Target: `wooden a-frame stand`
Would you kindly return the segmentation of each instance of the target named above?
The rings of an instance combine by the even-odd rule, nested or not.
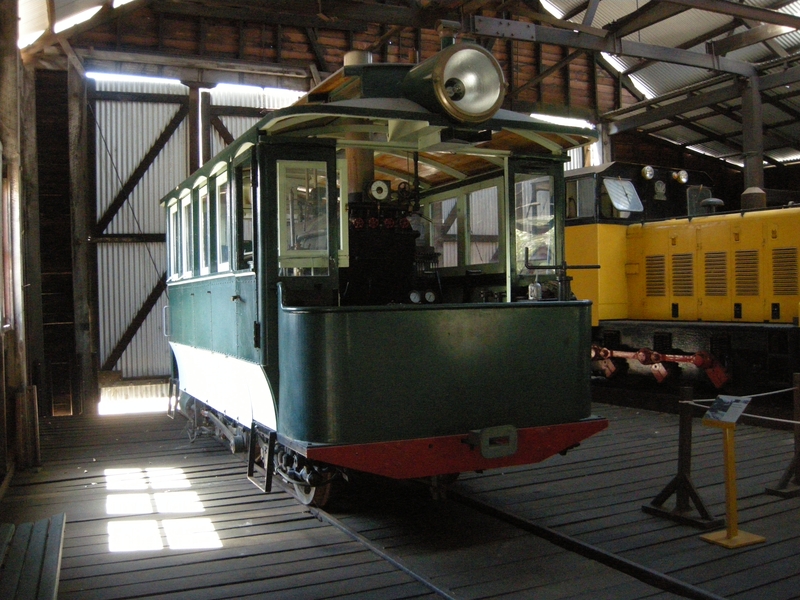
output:
[[[692,437],[692,406],[682,401],[679,405],[680,422],[679,428],[678,473],[666,487],[648,504],[642,506],[643,512],[675,521],[683,524],[705,529],[720,527],[724,524],[724,520],[711,515],[693,484],[690,477],[691,467]],[[671,510],[663,507],[664,503],[675,493],[676,497],[675,507]],[[691,388],[682,388],[681,393],[682,400],[691,400]],[[690,501],[692,502],[699,516],[693,513]]]

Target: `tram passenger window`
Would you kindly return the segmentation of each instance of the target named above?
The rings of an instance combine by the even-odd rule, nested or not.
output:
[[[327,276],[329,272],[329,232],[327,163],[320,161],[286,161],[278,161],[278,200],[279,274],[283,276]]]
[[[434,251],[439,254],[438,267],[451,267],[458,266],[458,222],[457,197],[430,203],[431,237]]]
[[[468,194],[469,231],[470,249],[469,264],[474,265],[495,263],[499,262],[500,238],[500,223],[498,193],[497,187],[489,187]]]
[[[217,178],[216,211],[216,234],[218,271],[227,271],[229,268],[229,234],[228,211],[228,183],[224,175]]]
[[[208,187],[205,186],[200,189],[199,198],[199,211],[198,215],[199,219],[198,227],[199,231],[199,240],[200,274],[209,274],[211,258],[210,256],[211,242],[210,203],[209,200]]]
[[[516,255],[517,274],[529,275],[549,273],[551,270],[530,270],[525,267],[525,249],[528,249],[530,263],[538,265],[552,264],[556,260],[555,253],[553,177],[532,174],[516,173],[514,189],[515,197]]]
[[[170,279],[178,278],[181,274],[181,260],[180,245],[181,241],[180,224],[178,206],[177,202],[170,206],[169,211],[168,231],[169,239],[169,263],[170,271],[169,275]]]
[[[237,167],[237,197],[236,210],[238,242],[237,265],[237,270],[249,269],[253,266],[253,212],[251,167]]]
[[[184,276],[191,276],[193,272],[194,262],[194,252],[193,205],[191,195],[182,198],[181,209],[181,240],[182,272]]]

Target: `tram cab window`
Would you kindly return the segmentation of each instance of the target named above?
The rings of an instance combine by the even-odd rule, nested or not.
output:
[[[198,222],[199,236],[198,240],[199,246],[200,270],[201,275],[210,273],[211,257],[211,216],[208,186],[203,186],[199,192],[199,201]]]
[[[279,276],[327,276],[329,272],[329,231],[327,163],[323,161],[304,161],[280,160],[277,163],[278,181],[278,248]]]
[[[236,222],[238,239],[237,270],[251,269],[253,265],[253,247],[254,233],[253,222],[252,183],[251,168],[247,166],[240,166],[236,168],[236,185],[237,189],[236,216]]]
[[[179,206],[178,202],[174,202],[169,208],[168,228],[169,246],[169,279],[176,279],[180,277],[181,273],[181,236],[179,212]]]
[[[434,251],[439,254],[438,267],[453,267],[458,266],[458,231],[457,198],[449,198],[430,203],[431,237]]]
[[[468,218],[469,228],[468,232],[470,248],[469,261],[470,265],[490,264],[499,262],[500,243],[500,223],[498,190],[497,185],[489,188],[482,189],[468,194],[467,199]]]
[[[581,177],[583,178],[570,180],[566,182],[566,190],[567,204],[566,219],[595,217],[595,181],[594,177]]]
[[[632,212],[643,212],[643,206],[635,187],[631,181],[611,177],[602,179],[603,184],[600,195],[600,216],[608,218],[619,218],[626,219],[630,217]]]
[[[192,276],[194,268],[194,251],[193,206],[191,193],[182,199],[181,204],[181,269],[183,276]]]
[[[229,245],[230,243],[228,211],[228,187],[227,174],[223,174],[217,177],[216,184],[216,240],[217,270],[220,272],[229,270],[230,266]]]
[[[530,263],[536,265],[552,264],[556,259],[555,255],[554,212],[554,181],[551,176],[535,174],[516,173],[514,182],[516,239],[516,265],[517,273],[523,275],[531,275],[551,273],[551,270],[528,270],[525,265],[525,249],[528,249]]]
[[[426,214],[430,224],[428,233],[419,240],[429,240],[430,247],[438,256],[438,267],[465,267],[500,264],[504,248],[501,231],[503,198],[501,185],[496,179],[459,190],[457,194],[449,193],[429,199],[427,203]]]

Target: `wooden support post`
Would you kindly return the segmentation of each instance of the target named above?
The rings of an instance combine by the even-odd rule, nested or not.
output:
[[[702,540],[731,549],[747,546],[767,541],[763,536],[740,531],[738,527],[738,516],[736,482],[736,471],[734,441],[735,423],[716,421],[704,418],[703,425],[719,428],[723,430],[724,465],[726,501],[726,529],[702,535]]]
[[[794,424],[794,452],[793,457],[788,467],[776,485],[766,487],[765,492],[769,494],[789,498],[800,496],[800,460],[797,459],[800,454],[800,424]],[[793,419],[796,423],[800,421],[800,373],[793,374]]]
[[[675,521],[685,525],[689,525],[704,529],[718,527],[723,524],[723,520],[712,516],[700,497],[691,480],[692,426],[693,410],[690,404],[683,402],[679,406],[680,415],[679,428],[678,472],[671,482],[647,505],[642,506],[643,512]],[[692,389],[684,386],[681,390],[681,401],[689,401],[692,397]],[[663,507],[664,503],[674,494],[676,495],[676,504],[674,509],[670,510]],[[690,501],[694,503],[699,516],[692,515]]]
[[[96,344],[95,302],[94,265],[94,249],[89,242],[95,224],[94,195],[90,188],[88,149],[89,123],[88,119],[86,82],[71,61],[68,65],[68,120],[70,163],[70,206],[72,225],[72,239],[74,322],[76,357],[76,371],[80,392],[77,405],[72,407],[73,414],[87,413],[96,415],[99,398],[98,370]]]
[[[44,337],[40,243],[40,214],[36,122],[35,69],[33,65],[24,65],[22,73],[21,101],[26,110],[21,111],[21,145],[22,195],[24,199],[21,218],[25,234],[23,242],[25,273],[24,295],[26,343],[29,380],[37,389],[40,412],[43,415],[52,415],[52,396],[47,375],[44,346]]]

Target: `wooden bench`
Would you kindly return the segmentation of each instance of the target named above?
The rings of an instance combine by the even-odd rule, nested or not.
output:
[[[24,599],[51,600],[57,597],[66,516],[62,513],[33,523],[11,524],[0,524],[0,596],[3,600]]]

